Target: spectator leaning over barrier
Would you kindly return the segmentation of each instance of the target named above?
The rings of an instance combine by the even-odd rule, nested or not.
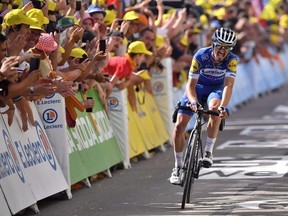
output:
[[[4,24],[5,32],[8,38],[9,42],[7,51],[8,55],[13,56],[18,56],[24,52],[23,49],[27,42],[27,38],[30,33],[30,26],[35,24],[35,22],[27,16],[27,15],[23,10],[19,9],[15,9],[7,13],[4,17]],[[34,121],[32,112],[28,102],[25,98],[21,97],[24,95],[29,95],[29,88],[32,83],[36,82],[39,78],[39,71],[34,71],[26,78],[22,74],[23,70],[18,70],[18,79],[13,82],[8,83],[8,93],[7,97],[12,99],[14,103],[19,111],[22,122],[22,130],[24,131],[28,130],[28,119],[32,125],[34,125]],[[18,66],[20,62],[18,57]]]
[[[109,95],[111,92],[113,87],[116,86],[119,90],[123,90],[127,87],[133,87],[134,82],[137,80],[137,76],[141,76],[140,75],[147,70],[143,70],[136,73],[132,73],[137,70],[137,65],[140,65],[144,59],[146,55],[152,55],[152,52],[148,51],[143,41],[134,41],[128,46],[128,50],[126,56],[115,56],[110,58],[108,64],[103,71],[111,75],[110,84],[110,90]],[[135,95],[129,94],[128,97],[133,110],[136,110],[136,102]],[[120,81],[122,82],[117,82]]]
[[[11,126],[13,119],[15,108],[15,107],[11,98],[7,97],[9,89],[8,88],[10,83],[14,83],[17,82],[18,76],[17,72],[16,67],[15,67],[18,62],[18,57],[16,56],[9,57],[5,58],[7,45],[7,37],[1,33],[0,36],[0,59],[1,63],[0,74],[0,99],[1,107],[5,107],[7,104],[8,108],[5,112],[1,113],[3,114],[7,114],[8,118],[8,125]]]
[[[206,153],[203,162],[203,167],[208,168],[212,166],[213,162],[213,149],[219,130],[221,119],[226,119],[229,115],[229,110],[227,107],[231,97],[235,78],[238,58],[236,55],[231,52],[237,41],[236,33],[232,30],[227,28],[221,28],[214,31],[212,47],[209,47],[201,49],[194,55],[189,74],[189,78],[186,87],[186,91],[181,100],[181,105],[186,106],[190,106],[193,111],[179,110],[176,124],[173,133],[173,138],[175,162],[175,167],[172,172],[170,179],[171,184],[180,184],[180,174],[183,161],[184,137],[186,127],[192,115],[196,112],[203,100],[206,105],[211,109],[215,111],[219,110],[220,114],[220,118],[210,116],[207,126],[207,140],[205,148]]]

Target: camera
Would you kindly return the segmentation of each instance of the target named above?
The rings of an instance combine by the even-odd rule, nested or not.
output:
[[[40,65],[40,58],[36,58],[32,57],[30,60],[30,67],[29,72],[31,72],[35,70],[38,70]]]
[[[8,87],[10,83],[8,80],[3,80],[1,81],[0,82],[0,95],[3,96],[7,96],[8,94]]]
[[[104,40],[100,40],[99,42],[99,46],[100,52],[101,50],[104,54],[106,51],[106,41]]]
[[[76,0],[76,9],[75,7],[76,11],[80,11],[82,6],[82,1],[80,0]]]

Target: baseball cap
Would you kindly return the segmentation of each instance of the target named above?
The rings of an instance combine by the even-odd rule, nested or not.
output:
[[[38,22],[38,23],[41,27],[43,24],[47,24],[49,23],[49,19],[46,17],[44,15],[42,11],[42,10],[34,8],[32,9],[30,9],[27,13],[28,17],[32,19],[33,21]]]
[[[36,24],[30,25],[30,29],[41,30],[39,31],[46,32],[42,26],[43,25],[41,25],[37,22],[34,23]]]
[[[89,14],[96,13],[102,13],[104,17],[106,16],[106,12],[99,7],[98,6],[97,4],[93,4],[95,5],[90,5],[87,10],[87,11]]]
[[[145,70],[145,71],[139,74],[138,76],[145,80],[150,80],[151,78],[147,70]]]
[[[139,18],[138,14],[137,13],[133,11],[130,11],[126,13],[125,14],[123,17],[124,20],[132,21],[133,20],[138,20]]]
[[[56,27],[59,28],[68,28],[75,25],[75,20],[71,17],[65,16],[63,17],[57,21],[57,23]]]
[[[58,44],[55,41],[52,35],[46,33],[42,33],[40,37],[39,38],[38,43],[34,46],[39,50],[41,50],[46,52],[50,52],[54,51],[58,48]]]
[[[71,57],[78,58],[82,58],[86,56],[86,57],[88,56],[86,52],[81,48],[73,48],[70,54]]]
[[[128,47],[128,53],[144,54],[151,55],[152,55],[152,52],[148,51],[146,47],[144,42],[140,41],[135,41],[131,43]]]
[[[105,10],[106,14],[105,18],[104,19],[104,23],[107,25],[111,25],[115,19],[116,19],[117,15],[115,10]]]
[[[92,25],[94,26],[94,19],[90,16],[88,12],[84,11],[83,16],[83,21],[89,19],[92,21]],[[74,15],[75,17],[78,21],[78,23],[81,17],[80,13],[77,11]]]
[[[4,17],[4,23],[8,26],[23,24],[30,25],[28,26],[35,24],[35,22],[30,18],[28,16],[22,9],[15,9],[7,13]]]
[[[181,39],[180,42],[183,46],[187,47],[188,45],[188,38],[185,34]]]

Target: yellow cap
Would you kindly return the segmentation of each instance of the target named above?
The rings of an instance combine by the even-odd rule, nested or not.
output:
[[[193,33],[197,33],[195,34],[200,33],[201,33],[201,29],[197,28],[194,28],[190,31]]]
[[[23,4],[22,0],[14,0],[12,4],[13,5],[21,6],[19,5]]]
[[[212,14],[216,17],[217,17],[218,20],[223,20],[224,17],[226,13],[226,11],[224,7],[217,9],[212,11]]]
[[[271,24],[273,25],[270,25],[269,30],[273,33],[279,33],[279,26],[275,24]]]
[[[65,53],[65,49],[60,45],[59,44],[58,49],[60,52],[60,53],[64,54],[62,53]]]
[[[49,0],[48,3],[48,10],[50,11],[54,11],[56,7],[57,4],[55,4],[57,3],[51,0]]]
[[[157,47],[159,47],[163,45],[164,43],[164,37],[159,35],[156,36],[156,41],[155,42]]]
[[[162,17],[163,20],[165,20],[171,17],[171,15],[169,14],[163,14]]]
[[[34,29],[39,30],[43,32],[47,32],[43,29],[42,25],[41,25],[37,22],[33,23],[35,24],[30,25],[30,29]]]
[[[167,14],[171,16],[176,10],[175,8],[170,8],[167,12]]]
[[[150,80],[151,78],[147,70],[144,71],[138,75],[140,77],[145,80]]]
[[[286,14],[282,16],[281,17],[279,23],[279,25],[283,28],[288,28],[288,15]]]
[[[139,18],[137,13],[133,11],[130,11],[126,13],[125,14],[123,17],[124,20],[132,21],[133,20],[138,20]]]
[[[208,19],[206,15],[204,14],[202,14],[199,19],[201,25],[203,26],[207,24],[208,23]]]
[[[102,5],[105,5],[105,3],[106,5],[105,0],[92,0],[91,6],[92,5],[96,4],[100,6]]]
[[[181,39],[180,42],[183,46],[187,47],[188,45],[188,38],[185,34]]]
[[[43,24],[47,24],[49,23],[49,19],[46,17],[44,15],[42,11],[43,10],[32,8],[34,9],[30,9],[27,13],[28,17],[32,19],[33,21],[38,22],[38,25],[39,23],[42,27]]]
[[[277,34],[270,34],[270,41],[275,44],[275,43],[279,43],[279,35]]]
[[[84,56],[82,55],[84,55],[88,56],[86,52],[81,48],[73,48],[70,54],[71,57],[78,58],[83,58]]]
[[[128,47],[128,53],[144,54],[151,55],[152,55],[152,52],[148,51],[146,47],[144,42],[140,41],[135,41],[131,43]]]
[[[116,19],[117,15],[115,10],[105,10],[106,14],[106,16],[104,18],[104,23],[109,26],[110,26],[115,19]]]
[[[30,25],[28,26],[35,24],[35,22],[30,18],[27,15],[23,10],[19,9],[15,9],[7,13],[4,17],[4,23],[8,26],[23,24]]]

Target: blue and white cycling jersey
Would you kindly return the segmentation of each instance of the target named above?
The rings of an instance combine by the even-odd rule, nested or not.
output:
[[[224,60],[216,67],[214,66],[212,54],[212,47],[206,47],[208,48],[203,48],[197,51],[193,58],[190,69],[189,74],[189,78],[198,79],[196,87],[196,91],[197,97],[198,102],[202,102],[204,98],[207,104],[209,104],[209,101],[214,98],[222,99],[222,96],[224,85],[225,76],[226,77],[236,78],[236,70],[238,59],[236,55],[230,52]],[[181,100],[181,106],[187,106],[187,103],[189,103],[189,100],[185,92]],[[194,114],[192,111],[184,110],[179,109],[179,113],[183,113],[191,116]]]
[[[189,73],[189,78],[198,79],[198,84],[205,85],[203,86],[208,86],[223,85],[225,77],[230,77],[235,78],[236,76],[236,70],[238,59],[238,57],[234,54],[230,52],[223,62],[221,63],[216,67],[214,66],[212,56],[212,47],[206,47],[208,48],[203,48],[197,51],[193,58],[191,65],[191,67]]]

